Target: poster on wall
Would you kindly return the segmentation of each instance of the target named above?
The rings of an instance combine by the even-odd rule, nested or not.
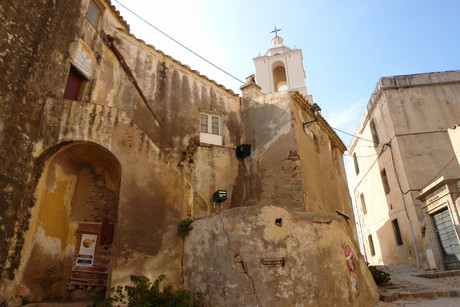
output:
[[[79,252],[76,261],[76,266],[82,266],[89,267],[93,266],[95,249],[96,245],[97,237],[97,235],[89,234],[82,234],[82,238],[81,240]]]
[[[73,61],[74,65],[87,77],[89,77],[90,76],[91,68],[92,61],[94,57],[93,51],[88,47],[84,41],[80,39],[77,46]]]

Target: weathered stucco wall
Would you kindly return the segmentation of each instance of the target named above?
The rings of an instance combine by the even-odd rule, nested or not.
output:
[[[322,117],[307,128],[302,123],[313,120],[311,112],[309,108],[312,104],[312,96],[302,96],[297,93],[288,91],[262,95],[256,84],[243,87],[243,142],[252,145],[252,155],[240,162],[240,170],[236,188],[238,192],[238,199],[234,199],[233,207],[258,204],[269,205],[283,205],[291,210],[300,211],[330,213],[335,214],[337,210],[349,217],[349,230],[357,242],[353,211],[349,194],[342,157],[344,146]]]
[[[86,221],[115,223],[117,219],[117,203],[120,175],[119,164],[108,151],[101,147],[89,142],[76,142],[76,143],[59,146],[45,164],[44,170],[36,188],[35,196],[37,201],[30,214],[29,230],[24,235],[24,244],[21,256],[21,265],[16,277],[15,282],[21,289],[22,294],[33,299],[39,299],[56,296],[61,297],[67,296],[68,285],[76,244],[76,231],[80,222]]]
[[[70,1],[49,4],[35,1],[7,2],[0,9],[2,28],[0,65],[4,72],[4,81],[0,85],[0,204],[0,303],[10,297],[22,295],[37,301],[72,296],[68,285],[78,241],[77,229],[81,223],[115,223],[114,238],[107,251],[109,255],[107,288],[128,283],[130,275],[137,274],[153,278],[165,273],[169,284],[177,288],[182,286],[183,240],[177,233],[177,225],[182,219],[200,217],[232,207],[255,205],[282,205],[296,211],[320,211],[334,214],[334,204],[342,211],[342,196],[323,197],[322,192],[331,195],[344,192],[338,187],[346,181],[327,171],[327,179],[311,185],[313,198],[305,197],[305,186],[314,182],[306,179],[321,175],[318,169],[312,172],[307,163],[317,163],[326,168],[333,167],[330,150],[324,155],[311,154],[313,147],[298,144],[303,111],[294,107],[291,92],[243,98],[244,112],[239,97],[231,91],[130,35],[126,24],[107,2],[98,26],[94,27],[84,18],[90,0]],[[83,81],[77,101],[63,99],[69,71],[74,62],[73,55],[80,39],[84,40],[94,54],[89,75]],[[221,119],[222,147],[200,143],[200,115],[203,111],[218,114]],[[248,159],[237,160],[234,149],[243,141],[252,144],[253,153]],[[212,193],[219,189],[228,190],[228,200],[214,208]],[[332,190],[325,191],[323,185],[329,185]],[[296,292],[310,291],[298,288]],[[306,260],[299,257],[298,264]]]
[[[25,295],[35,300],[69,296],[67,283],[75,245],[75,233],[78,222],[96,222],[93,209],[91,215],[81,216],[71,204],[92,202],[87,191],[96,192],[93,185],[78,189],[78,182],[90,177],[84,170],[66,173],[52,171],[57,150],[80,142],[102,146],[120,165],[119,183],[111,200],[117,211],[111,277],[113,286],[127,283],[131,274],[142,274],[152,278],[166,273],[169,283],[179,287],[181,280],[182,240],[177,234],[177,223],[187,216],[206,214],[212,210],[212,191],[225,187],[231,193],[238,170],[234,149],[240,137],[239,97],[162,53],[128,35],[112,10],[107,9],[97,31],[83,18],[89,1],[82,1],[81,6],[57,5],[53,12],[47,5],[30,5],[26,15],[13,5],[2,6],[3,22],[20,28],[10,27],[12,37],[2,60],[2,66],[9,61],[6,79],[2,89],[1,142],[2,168],[1,195],[6,205],[2,207],[2,257],[1,300],[14,295]],[[61,100],[72,56],[78,37],[85,39],[95,55],[90,79],[85,81],[79,101]],[[224,147],[198,147],[200,113],[202,109],[222,112]],[[118,58],[101,33],[111,34],[126,65]],[[16,41],[36,41],[36,49],[30,50]],[[86,161],[90,169],[99,163],[95,156]],[[54,174],[51,187],[43,183],[50,172]],[[26,65],[38,70],[24,75]],[[67,155],[59,165],[69,163]],[[184,160],[185,152],[193,158]],[[33,21],[34,26],[27,26],[29,21]],[[43,28],[35,27],[43,22]]]
[[[295,213],[284,208],[273,206],[236,208],[195,220],[192,225],[193,229],[185,239],[184,264],[184,284],[187,288],[206,293],[212,305],[221,306],[346,306],[371,306],[378,301],[378,291],[366,264],[352,238],[348,233],[348,227],[337,215],[313,213]]]
[[[423,187],[440,176],[456,176],[460,170],[460,166],[455,163],[448,163],[454,154],[448,135],[447,129],[457,123],[460,112],[460,71],[443,72],[381,78],[374,90],[356,133],[360,138],[353,139],[350,154],[356,154],[359,172],[352,172],[355,189],[355,195],[367,258],[371,264],[412,264],[428,268],[423,247],[421,201],[416,198]],[[402,244],[397,244],[393,222],[397,220],[401,232]],[[384,169],[387,176],[389,189],[385,193],[381,173]],[[371,252],[369,236],[372,236],[375,254]],[[364,196],[367,212],[364,211],[360,194]],[[373,147],[372,140],[374,135],[378,136],[378,142]],[[375,127],[376,133],[372,133],[370,126],[371,121]]]
[[[67,72],[62,63],[68,56],[68,46],[74,37],[67,34],[77,32],[79,23],[83,17],[80,12],[80,2],[56,2],[45,5],[37,1],[3,2],[0,8],[0,22],[2,26],[0,32],[0,71],[2,71],[2,82],[0,82],[0,169],[0,229],[0,271],[3,277],[11,278],[20,260],[17,255],[22,247],[15,236],[27,229],[27,211],[31,201],[35,179],[31,174],[33,167],[32,153],[41,122],[41,110],[48,94],[53,94],[53,88],[63,85]],[[46,80],[47,86],[43,86],[42,80]]]
[[[292,116],[293,128],[295,131],[296,143],[301,163],[302,178],[305,189],[305,210],[308,212],[313,212],[334,213],[338,210],[347,215],[350,219],[351,225],[354,225],[353,220],[353,212],[342,158],[344,146],[329,126],[327,122],[322,118],[306,127],[302,124],[313,120],[312,115],[306,112],[306,108],[313,103],[311,95],[302,101],[297,95],[292,103]],[[352,232],[354,232],[354,226],[351,226]]]
[[[281,92],[266,95],[243,97],[243,143],[251,144],[251,156],[241,161],[239,176],[237,182],[238,198],[232,202],[233,207],[257,204],[274,205],[283,204],[294,210],[304,211],[302,187],[302,180],[300,172],[300,163],[297,151],[294,132],[291,126],[291,105],[289,92]]]

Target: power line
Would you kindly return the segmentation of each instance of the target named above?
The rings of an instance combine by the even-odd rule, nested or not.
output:
[[[366,141],[373,143],[374,143],[373,141],[366,139],[350,133],[343,131],[337,128],[331,127],[333,129],[340,132],[356,138]]]
[[[117,0],[114,1],[117,3],[136,17],[168,38],[188,51],[198,57],[202,60],[211,65],[217,69],[243,84],[245,83],[245,82],[239,79],[213,63],[206,59],[202,56],[192,50],[176,40],[155,26],[150,23],[146,20],[121,3]]]
[[[440,174],[445,170],[456,157],[455,153],[454,155],[450,160],[436,175],[432,177],[433,178],[429,180],[422,188],[425,187],[435,179],[437,179]]]
[[[363,156],[356,156],[356,158],[363,158],[374,157],[378,155],[376,152],[375,154]],[[352,155],[348,154],[343,154],[350,157],[352,157]]]

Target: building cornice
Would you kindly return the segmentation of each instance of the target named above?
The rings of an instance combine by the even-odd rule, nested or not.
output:
[[[339,149],[343,154],[347,149],[347,147],[325,119],[320,115],[317,122],[330,139],[332,144]],[[298,91],[292,91],[291,96],[292,100],[300,107],[310,116],[313,118],[313,114],[310,109],[310,104],[307,100],[305,96],[301,95]]]
[[[454,70],[450,71],[438,72],[415,74],[386,77],[381,77],[378,81],[371,96],[361,119],[360,123],[355,131],[355,135],[360,135],[367,125],[374,110],[384,91],[388,90],[406,88],[423,87],[445,85],[456,84],[460,83],[460,70]],[[350,148],[352,152],[359,138],[355,137],[354,136],[350,142]],[[450,79],[445,77],[448,75],[457,75],[457,79],[450,77]]]

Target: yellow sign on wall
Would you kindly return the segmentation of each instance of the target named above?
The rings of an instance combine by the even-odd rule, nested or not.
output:
[[[77,46],[73,61],[74,65],[87,77],[89,77],[91,72],[91,67],[94,56],[94,54],[92,50],[88,47],[84,41],[80,39]]]

